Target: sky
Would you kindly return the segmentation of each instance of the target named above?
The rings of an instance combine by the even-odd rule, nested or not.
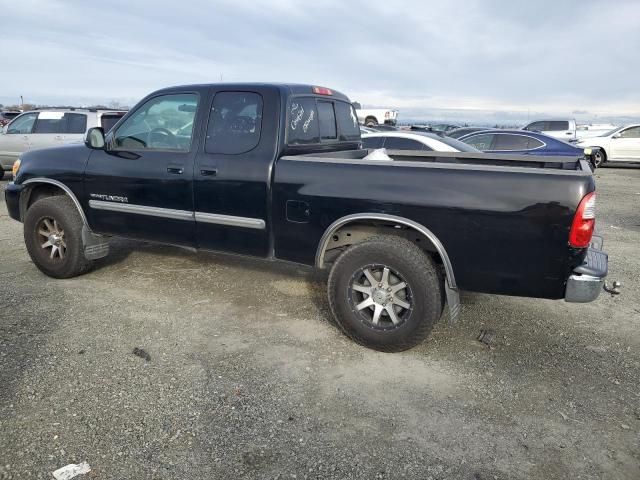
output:
[[[640,0],[595,1],[581,0],[528,1],[466,0],[462,2],[382,0],[295,1],[291,0],[111,0],[103,3],[84,0],[21,0],[4,2],[0,10],[0,104],[16,104],[23,95],[25,103],[85,105],[114,102],[131,106],[151,91],[168,86],[193,83],[262,81],[314,84],[337,89],[367,107],[381,106],[400,109],[400,119],[431,119],[474,122],[520,122],[542,116],[570,116],[586,122],[624,121],[640,119]]]

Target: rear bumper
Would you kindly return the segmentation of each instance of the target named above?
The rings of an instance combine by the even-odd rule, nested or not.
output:
[[[583,264],[575,269],[568,279],[565,294],[565,301],[576,303],[585,303],[593,301],[598,297],[602,289],[608,270],[608,255],[600,249],[602,245],[602,239],[599,237],[594,237],[594,241],[588,251]]]
[[[17,221],[21,221],[20,216],[20,195],[24,187],[22,185],[18,185],[10,181],[6,186],[5,191],[5,200],[8,211],[10,217]]]

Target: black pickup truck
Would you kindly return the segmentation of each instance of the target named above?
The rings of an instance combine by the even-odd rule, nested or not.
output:
[[[328,295],[332,312],[345,333],[361,344],[387,352],[411,348],[427,336],[448,302],[451,320],[459,314],[459,290],[585,302],[597,298],[607,272],[607,257],[594,234],[595,183],[585,159],[458,153],[391,151],[381,160],[362,149],[356,114],[346,95],[326,88],[302,85],[254,84],[213,84],[169,88],[152,93],[131,110],[106,136],[100,128],[89,130],[85,143],[25,153],[14,167],[14,181],[6,186],[5,197],[11,217],[24,223],[24,239],[35,266],[51,277],[66,278],[86,272],[94,260],[108,254],[110,236],[121,236],[193,248],[282,260],[328,269]]]

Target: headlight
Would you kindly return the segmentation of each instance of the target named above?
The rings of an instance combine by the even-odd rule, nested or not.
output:
[[[590,148],[584,148],[584,154],[587,155],[591,155],[592,153],[592,149]]]
[[[15,180],[16,177],[20,166],[21,160],[19,159],[15,161],[12,168],[12,175]]]

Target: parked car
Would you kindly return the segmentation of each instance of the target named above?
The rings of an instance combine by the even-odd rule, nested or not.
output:
[[[459,140],[476,148],[484,152],[552,156],[563,156],[580,157],[584,156],[584,148],[578,147],[544,134],[519,130],[503,130],[496,129],[480,131],[462,136]]]
[[[359,103],[354,102],[354,105],[359,123],[368,127],[374,127],[380,125],[397,125],[398,110],[386,109],[363,109]]]
[[[556,120],[538,120],[531,123],[524,127],[523,130],[534,132],[539,132],[549,136],[563,140],[568,142],[577,140],[577,127],[575,119],[558,119]]]
[[[42,110],[30,111],[20,114],[4,127],[0,136],[0,179],[2,179],[6,171],[11,171],[12,166],[20,154],[26,151],[69,143],[79,143],[83,141],[86,130],[100,125],[107,132],[127,112],[112,110],[69,109],[44,109]]]
[[[426,132],[410,132],[385,132],[371,133],[362,135],[362,140],[363,148],[368,148],[372,149],[383,148],[395,150],[431,151],[446,152],[474,152],[479,153],[479,150],[458,140],[440,136]]]
[[[586,138],[580,140],[577,145],[584,148],[593,147],[599,147],[598,151],[594,152],[594,159],[598,167],[606,161],[625,162],[640,162],[640,124],[635,124],[616,128],[599,136]]]
[[[451,138],[457,139],[468,134],[473,133],[480,131],[488,130],[490,128],[484,127],[460,127],[447,132],[446,135]]]
[[[94,260],[108,254],[110,236],[122,236],[204,250],[214,250],[329,268],[328,293],[330,309],[344,332],[359,343],[385,352],[409,349],[425,338],[441,315],[446,297],[452,322],[459,316],[459,290],[587,302],[599,296],[607,269],[607,257],[592,240],[595,211],[595,181],[584,159],[445,152],[400,152],[387,159],[368,159],[373,152],[360,148],[360,132],[353,108],[346,95],[323,87],[268,84],[217,84],[174,87],[151,93],[135,107],[105,136],[102,127],[89,129],[85,143],[25,152],[15,166],[15,180],[5,187],[5,200],[10,217],[22,222],[27,250],[36,267],[53,278],[68,278],[87,272]]]
[[[1,112],[0,113],[0,127],[4,127],[6,125],[13,119],[22,113],[19,111],[3,111]]]

